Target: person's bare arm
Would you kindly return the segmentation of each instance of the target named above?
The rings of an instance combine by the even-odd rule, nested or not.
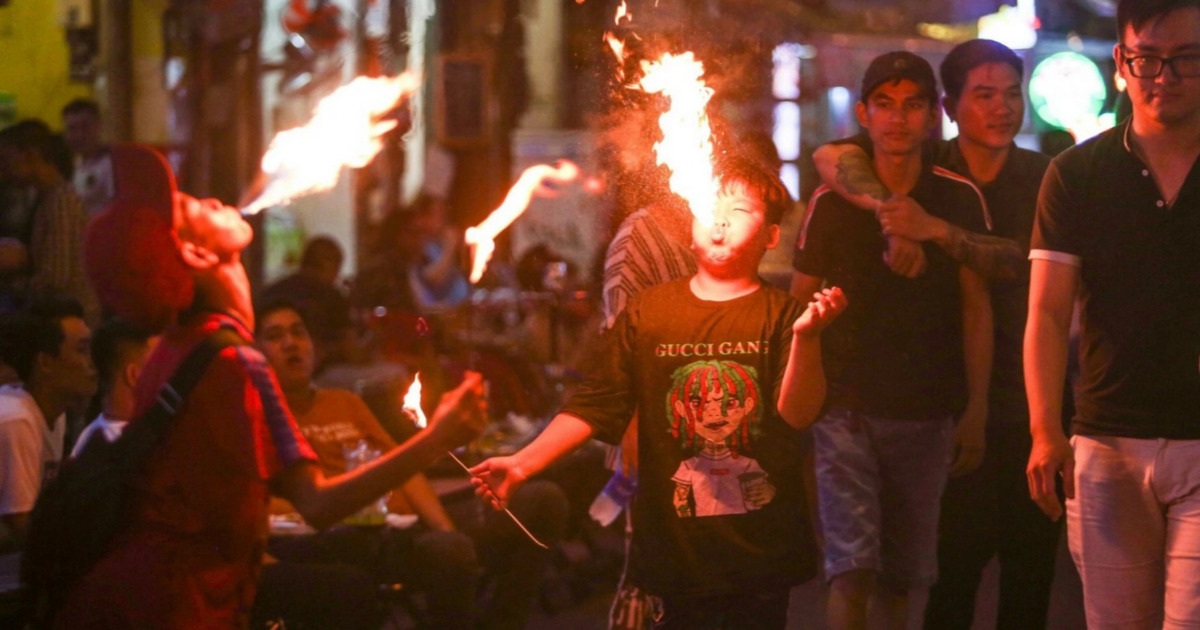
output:
[[[891,254],[893,236],[911,242],[933,241],[954,259],[970,268],[988,280],[1015,280],[1024,277],[1028,267],[1024,252],[1015,240],[967,231],[929,214],[912,199],[904,196],[893,197],[876,176],[870,158],[862,148],[853,144],[830,144],[819,147],[814,153],[813,160],[821,180],[837,193],[858,207],[875,212],[889,241],[889,252],[898,264],[888,263],[899,274],[913,277],[897,270],[897,265],[907,265],[910,254],[904,250]]]
[[[462,384],[443,397],[432,417],[430,427],[379,458],[354,470],[333,478],[324,478],[315,462],[300,462],[281,471],[272,481],[273,491],[291,502],[307,523],[319,529],[332,525],[383,495],[426,467],[447,451],[474,438],[486,425],[486,412],[483,407],[482,380],[478,373],[468,373]]]
[[[1074,463],[1073,452],[1062,428],[1062,399],[1068,359],[1068,342],[1076,295],[1079,285],[1079,268],[1071,264],[1035,259],[1031,267],[1029,308],[1024,343],[1024,366],[1027,396],[1030,408],[1030,427],[1033,443],[1027,466],[1027,479],[1031,497],[1052,520],[1058,520],[1064,512],[1056,491],[1056,480],[1061,475],[1066,498],[1074,497]]]
[[[414,512],[426,526],[435,531],[454,531],[455,527],[428,479],[421,472],[412,476],[399,490]]]
[[[921,206],[909,197],[896,197],[882,204],[877,214],[885,235],[898,236],[918,242],[930,241],[946,251],[953,259],[974,271],[988,280],[1009,281],[1023,278],[1027,272],[1028,264],[1024,252],[1015,240],[996,236],[968,231],[927,213]]]
[[[777,409],[782,419],[794,428],[801,429],[806,428],[814,422],[824,402],[827,385],[822,362],[820,339],[821,331],[842,313],[847,306],[846,296],[839,288],[834,287],[810,293],[808,307],[793,324],[793,336],[777,402]],[[793,287],[799,289],[820,285],[821,279],[796,273],[804,279],[793,281]]]
[[[578,448],[592,437],[593,429],[587,422],[571,414],[559,413],[533,441],[512,456],[491,458],[471,468],[476,494],[492,503],[496,509],[503,509],[516,491],[526,480],[542,471],[555,461]]]
[[[841,144],[826,144],[819,147],[813,153],[814,165],[822,181],[836,193],[858,207],[874,212],[891,196],[890,192],[877,177],[870,157],[862,148],[854,144],[843,143]]]
[[[959,267],[959,278],[962,298],[963,346],[968,392],[967,406],[955,429],[955,456],[952,466],[951,475],[961,475],[975,469],[981,464],[985,453],[985,433],[988,409],[988,393],[993,355],[994,333],[990,295],[985,281],[975,272],[964,266]]]
[[[814,165],[823,182],[837,194],[856,206],[879,215],[881,209],[886,206],[892,195],[878,178],[870,158],[860,146],[847,144],[827,144],[817,148],[813,156]],[[894,273],[905,277],[914,278],[924,273],[928,261],[923,250],[915,240],[901,235],[887,235],[888,248],[883,260]]]

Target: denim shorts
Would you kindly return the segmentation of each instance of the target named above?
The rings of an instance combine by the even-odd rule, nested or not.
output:
[[[880,585],[899,590],[928,586],[937,581],[937,530],[941,497],[948,475],[953,443],[953,417],[936,420],[896,420],[835,408],[813,426],[820,520],[824,543],[826,579],[857,569],[876,571]]]

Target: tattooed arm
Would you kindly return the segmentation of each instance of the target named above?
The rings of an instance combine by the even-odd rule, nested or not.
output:
[[[870,159],[862,148],[853,144],[826,144],[816,149],[813,158],[816,169],[824,183],[840,196],[856,206],[877,213],[891,194],[876,176]],[[914,279],[925,271],[927,261],[924,252],[918,242],[900,236],[888,236],[884,261],[895,274]]]
[[[874,174],[872,162],[862,148],[852,143],[820,146],[814,153],[814,162],[823,181],[836,192],[855,205],[875,212],[889,240],[889,250],[894,236],[914,242],[933,241],[953,258],[989,281],[1019,279],[1027,270],[1025,254],[1017,242],[1010,239],[967,231],[929,214],[910,197],[892,197]]]

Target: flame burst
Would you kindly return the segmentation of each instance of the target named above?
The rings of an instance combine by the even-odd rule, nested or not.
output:
[[[664,138],[654,146],[658,164],[667,166],[671,172],[669,182],[671,190],[685,200],[693,215],[704,224],[711,224],[716,200],[720,185],[714,174],[712,133],[705,107],[714,92],[701,79],[704,73],[703,64],[695,58],[691,51],[679,55],[665,54],[657,61],[641,61],[644,77],[638,82],[641,89],[650,94],[662,94],[670,100],[670,108],[659,116],[659,125]]]
[[[403,409],[412,411],[416,417],[416,424],[418,428],[423,429],[427,427],[427,419],[422,409],[421,404],[422,387],[418,372],[414,378],[413,382],[403,398],[402,407]]]
[[[381,136],[396,127],[396,120],[377,120],[381,116],[394,108],[400,100],[416,90],[419,82],[413,74],[405,73],[398,76],[376,78],[360,77],[339,88],[317,104],[313,118],[304,126],[279,132],[274,138],[262,159],[261,168],[268,181],[259,196],[242,209],[243,214],[253,214],[267,207],[285,204],[297,197],[329,189],[335,185],[343,167],[359,168],[370,162],[382,147]]]
[[[470,282],[474,284],[480,280],[495,249],[494,239],[526,210],[533,196],[545,182],[551,181],[563,184],[573,181],[579,177],[580,169],[572,162],[563,159],[558,166],[543,165],[535,165],[525,169],[510,190],[501,205],[478,225],[467,229],[465,233],[465,241],[471,250],[471,267]]]

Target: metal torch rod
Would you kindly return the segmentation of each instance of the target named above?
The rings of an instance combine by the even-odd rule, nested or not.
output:
[[[531,541],[540,547],[548,550],[549,548],[546,544],[542,542],[533,534],[525,526],[508,508],[504,508],[504,511],[511,519],[525,534]],[[460,458],[450,451],[446,453],[465,471],[470,475],[471,471]]]

